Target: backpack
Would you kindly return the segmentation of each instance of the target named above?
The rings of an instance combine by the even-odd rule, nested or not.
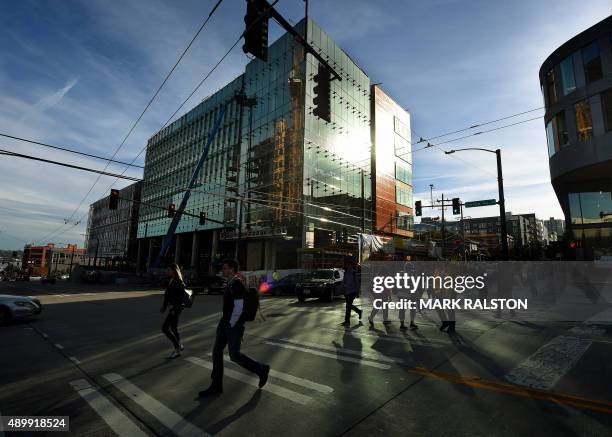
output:
[[[259,294],[257,290],[253,288],[246,287],[243,281],[239,278],[235,278],[226,285],[231,288],[233,280],[239,281],[241,285],[244,289],[244,302],[242,316],[243,321],[254,321],[260,306],[259,298]]]
[[[184,298],[183,305],[188,308],[191,308],[195,299],[195,293],[190,289],[184,288]]]

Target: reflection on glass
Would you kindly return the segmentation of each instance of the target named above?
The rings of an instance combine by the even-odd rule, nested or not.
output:
[[[576,125],[578,136],[578,141],[584,141],[590,139],[592,136],[592,122],[590,106],[588,100],[582,100],[574,105],[576,120]]]
[[[396,186],[396,203],[400,204],[405,206],[412,207],[412,193],[410,190],[403,188],[399,186]]]
[[[612,131],[612,89],[610,89],[601,94],[602,107],[604,118],[604,122],[606,131]]]
[[[554,69],[552,69],[547,73],[546,78],[546,87],[547,91],[548,103],[550,105],[556,103],[557,99],[557,96],[555,86],[555,78]]]
[[[576,85],[572,55],[571,55],[566,58],[560,63],[561,77],[563,92],[564,95],[567,95],[576,90]]]
[[[554,135],[552,123],[552,119],[547,123],[546,128],[548,151],[549,157],[551,157],[556,153],[554,139]]]
[[[395,175],[396,179],[407,184],[412,185],[412,173],[410,167],[410,165],[401,163],[402,162],[395,162]]]
[[[612,192],[601,191],[599,192],[570,193],[568,194],[572,224],[589,224],[612,223]]]
[[[585,76],[588,83],[601,79],[603,77],[602,73],[601,62],[598,43],[595,41],[582,49],[582,53]]]
[[[565,111],[560,111],[555,117],[557,133],[557,141],[559,148],[568,144],[569,140],[565,115]]]

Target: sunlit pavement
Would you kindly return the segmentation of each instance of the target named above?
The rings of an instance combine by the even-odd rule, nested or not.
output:
[[[0,328],[0,415],[70,415],[70,435],[225,435],[234,436],[307,435],[467,435],[528,435],[612,435],[612,332],[609,327],[513,320],[507,314],[466,321],[459,317],[456,335],[440,332],[434,311],[417,316],[418,331],[401,332],[397,320],[384,326],[380,312],[372,330],[367,323],[367,307],[361,325],[354,313],[351,328],[343,328],[344,302],[340,299],[330,303],[313,300],[301,304],[289,297],[262,299],[262,317],[248,324],[242,350],[255,359],[270,364],[273,371],[263,391],[256,388],[257,378],[230,362],[227,356],[223,395],[208,399],[197,399],[197,392],[209,385],[212,346],[221,305],[221,296],[197,296],[194,307],[183,311],[180,329],[185,349],[181,358],[166,360],[172,346],[160,331],[163,317],[159,312],[162,297],[159,290],[71,289],[64,293],[41,293],[45,311],[35,319]]]

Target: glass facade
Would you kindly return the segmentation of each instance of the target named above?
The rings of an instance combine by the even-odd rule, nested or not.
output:
[[[612,89],[609,89],[601,94],[602,110],[603,113],[605,130],[608,131],[612,131]]]
[[[412,193],[411,191],[400,186],[396,186],[396,198],[395,200],[398,204],[410,207],[412,207]]]
[[[570,212],[572,224],[584,225],[602,223],[612,223],[612,192],[599,191],[601,192],[593,192],[571,193],[568,194],[570,208]]]
[[[549,106],[557,102],[557,96],[555,82],[555,72],[552,68],[546,75],[546,87],[548,102]]]
[[[564,96],[569,94],[576,90],[576,82],[574,70],[573,56],[571,55],[566,58],[560,63],[561,79],[563,92]]]
[[[400,181],[407,184],[412,185],[412,174],[411,165],[403,162],[395,161],[395,178]]]
[[[176,233],[221,229],[220,241],[235,239],[239,228],[241,241],[249,238],[246,251],[253,260],[263,258],[264,247],[256,245],[265,238],[289,236],[281,246],[292,248],[292,253],[276,256],[278,266],[295,253],[297,248],[334,244],[334,235],[347,235],[350,242],[355,233],[372,230],[372,159],[370,79],[337,44],[310,19],[306,38],[311,45],[342,78],[331,82],[331,123],[313,115],[314,79],[320,63],[311,54],[305,56],[303,47],[287,33],[269,46],[267,63],[256,59],[248,64],[243,74],[151,138],[148,143],[144,177],[143,202],[138,229],[139,238],[165,235],[171,221],[165,209],[169,203],[179,204],[217,116],[225,104],[228,109],[199,176],[196,188],[193,192],[185,210],[196,217],[182,216]],[[403,179],[411,179],[410,147],[398,142],[406,161],[401,173]],[[233,98],[242,88],[248,98],[256,98],[256,106],[240,108]],[[409,139],[409,129],[399,123],[394,128]],[[208,219],[205,225],[199,225],[198,213],[205,210]],[[305,33],[305,22],[301,21],[294,28],[301,34]],[[244,266],[253,269],[262,267],[258,262]],[[392,150],[387,158],[393,163],[394,154]]]
[[[312,56],[308,56],[305,71],[305,104],[303,186],[303,196],[310,201],[305,206],[305,217],[308,229],[325,233],[346,228],[349,234],[360,232],[363,220],[366,229],[371,229],[371,150],[370,81],[368,77],[338,45],[314,22],[309,21],[308,41],[343,79],[331,81],[331,123],[313,115],[314,82],[313,77],[317,73],[319,62]]]
[[[553,125],[553,120],[550,120],[546,125],[546,131],[547,139],[548,151],[549,157],[552,157],[556,152],[554,132]]]
[[[578,138],[577,137],[578,141],[584,141],[589,140],[592,136],[592,132],[593,128],[590,105],[589,106],[589,101],[585,99],[576,103],[574,106],[576,122],[576,126]]]
[[[557,137],[557,144],[559,148],[566,146],[569,142],[569,138],[565,114],[565,111],[560,111],[555,117]]]

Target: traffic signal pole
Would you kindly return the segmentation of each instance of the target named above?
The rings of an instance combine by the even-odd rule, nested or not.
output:
[[[507,226],[505,208],[505,203],[503,181],[502,169],[501,156],[501,152],[500,148],[495,150],[497,164],[498,184],[500,217],[501,233],[502,252],[503,260],[508,261],[509,259],[509,252],[507,238]]]

